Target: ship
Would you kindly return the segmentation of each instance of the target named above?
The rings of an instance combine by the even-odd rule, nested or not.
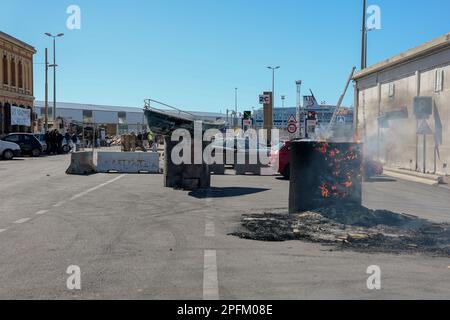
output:
[[[201,121],[202,125],[202,132],[204,132],[211,129],[222,130],[226,127],[226,122],[222,120],[214,121],[209,121],[197,119],[195,115],[164,103],[150,99],[145,100],[144,114],[149,128],[154,134],[166,136],[170,136],[175,131],[179,129],[184,129],[188,131],[192,134],[194,133],[194,126],[196,121]],[[172,110],[164,110],[152,107],[152,104],[159,104]]]

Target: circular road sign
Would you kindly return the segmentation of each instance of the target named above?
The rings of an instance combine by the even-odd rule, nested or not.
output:
[[[291,123],[289,124],[287,129],[290,134],[293,134],[297,132],[297,128],[298,129],[296,124],[295,123]]]

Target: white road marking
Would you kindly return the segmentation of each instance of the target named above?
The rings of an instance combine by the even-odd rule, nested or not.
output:
[[[43,215],[47,213],[48,213],[49,210],[41,210],[35,213],[37,215]]]
[[[65,204],[65,201],[61,201],[61,202],[56,203],[58,204],[53,205],[53,207],[58,208],[56,207],[60,207]]]
[[[0,233],[2,233],[6,231],[6,229],[0,229]]]
[[[216,250],[205,250],[204,255],[204,269],[203,292],[203,300],[219,300],[219,289],[218,282],[217,263]]]
[[[205,237],[215,237],[215,225],[213,221],[210,221],[206,220],[205,227]]]
[[[104,183],[92,188],[85,191],[72,197],[70,200],[72,201],[80,198],[90,193],[106,186],[124,177],[126,175],[121,175],[117,177],[116,178]]]
[[[27,222],[32,219],[28,218],[22,218],[24,219],[20,219],[14,222],[14,224],[22,224]]]

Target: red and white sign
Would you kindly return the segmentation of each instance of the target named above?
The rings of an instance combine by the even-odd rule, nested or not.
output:
[[[292,135],[296,133],[297,133],[298,127],[298,122],[295,116],[293,115],[291,115],[288,120],[288,124],[287,129],[288,133]]]
[[[295,116],[293,115],[291,115],[288,120],[288,123],[291,123],[289,124],[293,123],[297,124],[298,122]]]
[[[250,119],[244,119],[243,121],[243,125],[246,126],[251,126],[253,125],[253,121]]]
[[[288,129],[288,133],[293,134],[295,134],[296,133],[298,129],[296,124],[294,123],[290,123],[288,126],[287,131]]]

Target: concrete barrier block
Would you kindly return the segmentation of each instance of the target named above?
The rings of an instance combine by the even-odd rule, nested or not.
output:
[[[159,158],[159,154],[151,152],[146,153],[126,152],[99,152],[97,162],[97,171],[104,173],[112,172],[129,173],[140,173],[144,172],[149,173],[160,173]]]
[[[76,152],[71,154],[71,163],[69,167],[66,171],[66,174],[75,175],[86,175],[96,173],[98,173],[93,161],[93,152]]]

